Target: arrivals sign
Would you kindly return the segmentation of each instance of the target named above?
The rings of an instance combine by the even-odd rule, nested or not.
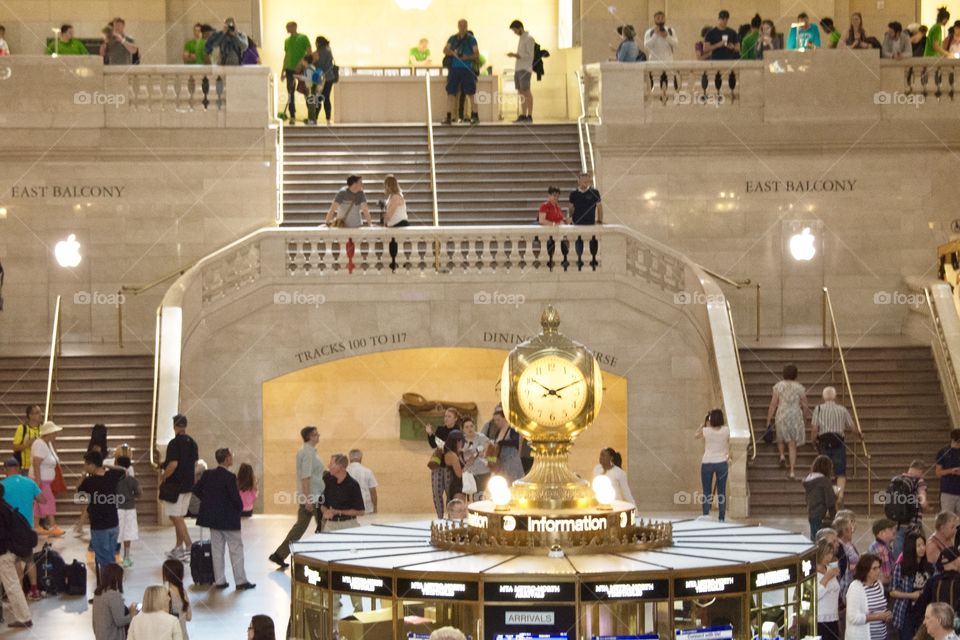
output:
[[[392,580],[390,576],[361,575],[339,572],[333,572],[332,581],[334,591],[344,591],[372,595],[393,597]]]
[[[669,581],[665,579],[643,581],[605,583],[595,582],[581,582],[581,600],[644,600],[667,599],[669,595]]]
[[[506,602],[529,601],[556,602],[573,602],[576,598],[576,592],[574,583],[501,583],[485,582],[484,587],[484,599],[488,602]]]
[[[674,585],[675,597],[693,597],[707,595],[719,595],[729,593],[741,593],[746,591],[746,576],[742,574],[704,577],[675,578]]]
[[[452,600],[461,600],[474,601],[478,600],[479,590],[478,582],[442,581],[417,579],[397,578],[397,594],[402,598]]]

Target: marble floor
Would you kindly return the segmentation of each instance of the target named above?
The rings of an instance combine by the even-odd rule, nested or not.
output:
[[[245,569],[249,579],[257,584],[256,589],[244,592],[234,591],[232,575],[228,571],[229,589],[222,591],[206,587],[193,587],[187,578],[188,594],[195,612],[187,630],[193,640],[212,638],[223,640],[240,640],[246,637],[246,629],[253,614],[267,614],[273,618],[280,638],[286,628],[289,614],[290,582],[289,571],[279,571],[267,557],[285,536],[294,519],[287,516],[258,515],[244,522]],[[0,637],[7,638],[47,640],[54,638],[84,639],[93,637],[90,606],[86,603],[93,593],[93,577],[88,568],[88,593],[86,598],[63,596],[50,597],[31,603],[34,625],[30,630],[15,630],[0,626]],[[161,583],[160,568],[166,551],[172,547],[173,531],[168,527],[141,527],[139,541],[134,543],[131,554],[135,565],[126,571],[124,592],[126,601],[139,602],[146,586]],[[67,562],[85,557],[87,541],[68,531],[66,535],[53,541],[53,546]],[[807,520],[799,518],[765,518],[761,524],[807,534]],[[379,514],[365,519],[365,523],[382,523],[429,519],[429,514],[405,514],[399,515]],[[865,547],[872,541],[868,526],[859,526],[858,547]],[[654,517],[691,517],[690,513],[676,514],[648,514]],[[191,536],[196,536],[197,528],[191,526]],[[759,525],[757,518],[745,521]],[[6,619],[11,619],[7,610]]]

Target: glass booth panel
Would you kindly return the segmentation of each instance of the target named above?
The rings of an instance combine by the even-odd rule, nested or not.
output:
[[[710,628],[717,627],[732,626],[732,638],[744,640],[746,636],[743,619],[744,601],[745,595],[725,596],[681,599],[673,601],[675,630],[679,631]]]
[[[393,608],[391,599],[365,596],[350,593],[332,592],[332,612],[335,623],[335,635],[341,640],[393,640]]]
[[[422,600],[403,600],[400,604],[399,618],[400,628],[400,638],[405,638],[411,633],[418,635],[428,635],[435,629],[446,626],[452,626],[463,631],[468,636],[473,635],[480,617],[478,604],[474,603]]]
[[[325,589],[309,586],[304,586],[297,584],[294,604],[294,619],[291,625],[295,637],[307,640],[330,640],[330,619],[329,592]]]
[[[662,640],[672,640],[672,632],[669,603],[665,601],[654,602],[644,601],[603,602],[583,603],[581,610],[585,638],[597,636],[656,635]]]

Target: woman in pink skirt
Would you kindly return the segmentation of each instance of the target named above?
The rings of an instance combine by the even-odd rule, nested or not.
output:
[[[63,429],[49,421],[43,424],[40,429],[40,436],[31,446],[31,471],[33,478],[41,488],[42,495],[46,498],[44,502],[35,504],[35,516],[38,520],[37,532],[43,535],[62,536],[65,532],[57,526],[55,518],[56,512],[56,498],[52,490],[52,484],[56,476],[56,468],[59,462],[59,458],[54,447],[56,433]]]

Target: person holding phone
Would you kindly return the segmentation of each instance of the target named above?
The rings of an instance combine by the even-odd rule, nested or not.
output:
[[[728,474],[729,444],[730,435],[729,428],[725,423],[722,409],[713,409],[706,416],[703,424],[696,430],[695,438],[704,440],[705,444],[701,465],[702,494],[701,498],[702,510],[701,520],[709,518],[713,495],[713,480],[716,476],[716,491],[720,523],[725,520],[726,505],[725,501],[726,495],[725,491]]]
[[[816,553],[816,560],[818,577],[817,586],[817,634],[824,640],[840,640],[839,617],[839,600],[841,588],[838,578],[840,574],[839,564],[836,558],[836,552],[834,542],[827,540],[823,540],[818,543]]]
[[[721,10],[718,15],[718,24],[705,35],[703,49],[703,54],[713,60],[738,60],[740,56],[740,43],[738,33],[727,25],[731,14],[726,10]]]
[[[926,539],[921,531],[911,530],[905,537],[902,553],[894,566],[889,594],[893,602],[893,616],[892,627],[898,634],[898,640],[911,640],[916,630],[916,617],[912,611],[915,602],[919,599],[925,584],[933,573],[933,568],[926,558]]]

